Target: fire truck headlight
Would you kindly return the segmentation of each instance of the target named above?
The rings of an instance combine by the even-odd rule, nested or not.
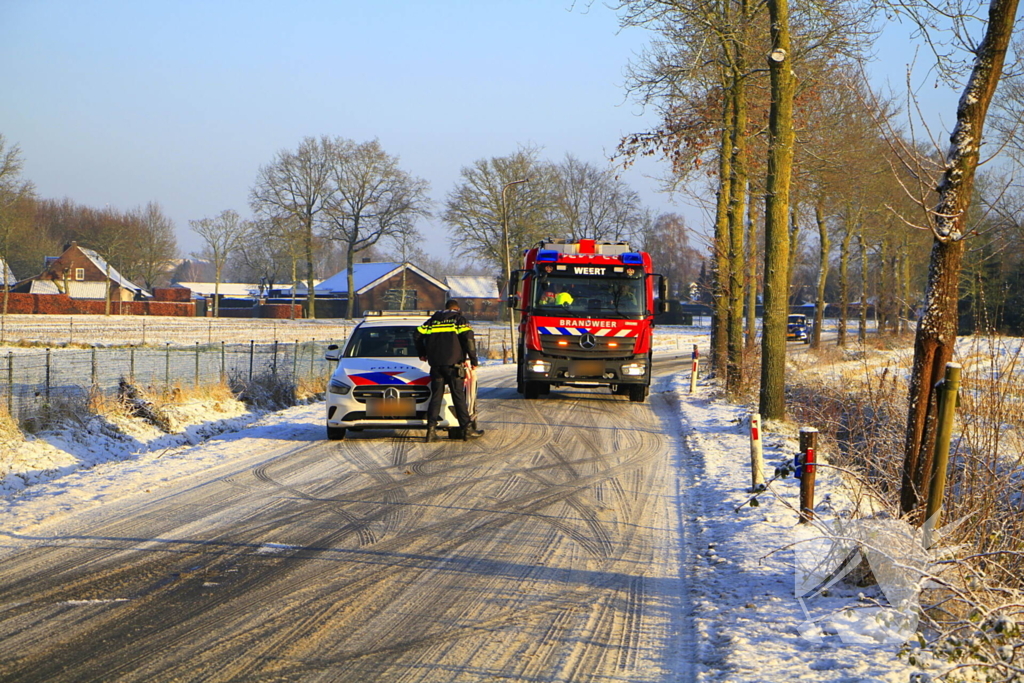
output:
[[[532,372],[537,373],[548,373],[551,367],[551,363],[543,360],[532,360],[527,363],[527,369]]]
[[[631,363],[622,365],[621,369],[624,376],[643,376],[646,371],[646,364],[642,363]]]
[[[329,393],[344,395],[348,394],[351,390],[351,386],[333,378],[329,383],[328,387]]]

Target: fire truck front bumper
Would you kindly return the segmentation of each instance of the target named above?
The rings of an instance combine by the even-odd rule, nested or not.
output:
[[[528,352],[524,364],[524,379],[528,381],[546,382],[552,384],[649,384],[650,362],[647,357],[620,359],[580,359],[547,357]]]

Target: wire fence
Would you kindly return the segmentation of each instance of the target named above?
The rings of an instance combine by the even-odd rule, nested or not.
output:
[[[22,421],[42,416],[63,403],[87,398],[92,391],[114,396],[122,380],[152,391],[211,386],[232,380],[246,382],[270,374],[293,382],[325,380],[334,365],[323,358],[328,341],[250,343],[242,344],[215,343],[186,346],[166,343],[162,346],[76,349],[50,349],[6,354],[0,376],[6,408],[13,418]]]

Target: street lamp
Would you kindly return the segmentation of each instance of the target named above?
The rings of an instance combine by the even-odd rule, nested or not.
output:
[[[502,190],[502,210],[506,273],[506,293],[509,298],[513,295],[511,288],[511,268],[509,238],[507,201],[506,196],[507,191],[511,186],[528,182],[529,178],[512,181],[505,184]],[[514,329],[514,309],[509,307],[510,350],[513,362],[516,362],[515,340]]]

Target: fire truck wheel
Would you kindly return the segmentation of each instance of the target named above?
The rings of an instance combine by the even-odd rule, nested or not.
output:
[[[524,389],[523,394],[525,399],[531,400],[539,398],[541,388],[539,383],[530,381],[526,381],[524,384]]]
[[[649,388],[645,385],[629,385],[629,398],[631,402],[636,402],[643,403],[648,395]]]

